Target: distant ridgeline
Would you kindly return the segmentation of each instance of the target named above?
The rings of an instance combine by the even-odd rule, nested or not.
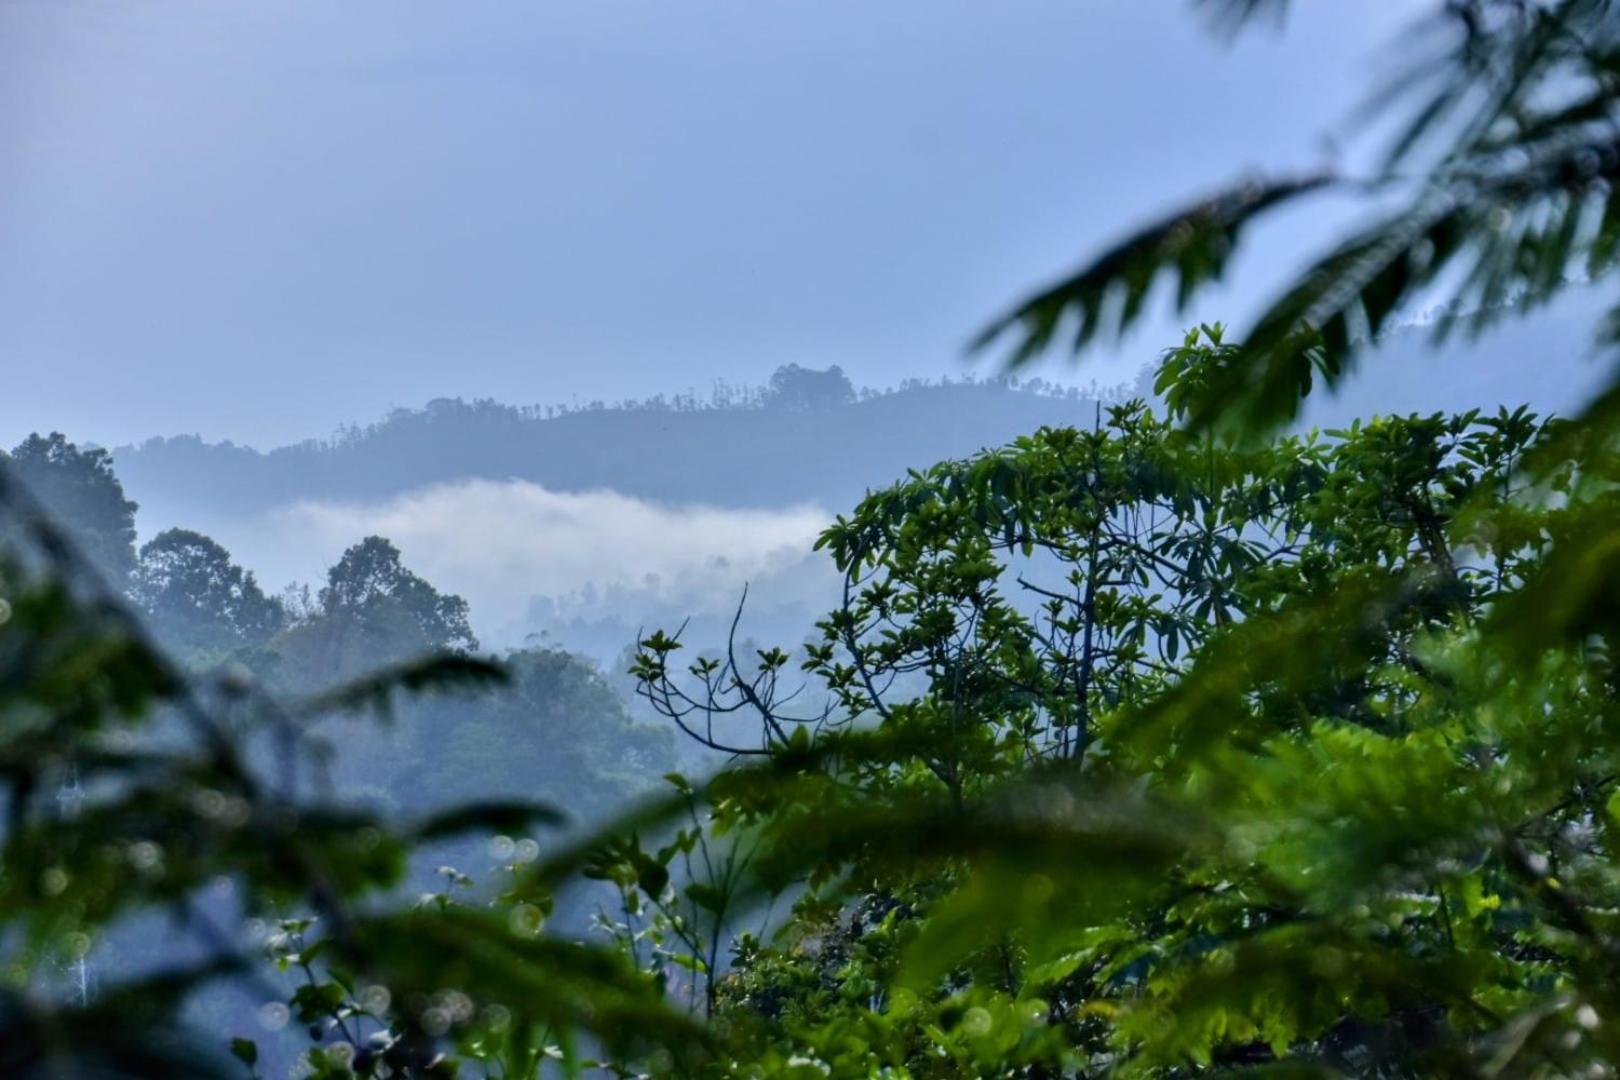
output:
[[[778,369],[767,388],[738,389],[720,383],[707,401],[690,394],[644,401],[543,407],[514,407],[490,401],[435,400],[422,409],[398,409],[376,424],[342,430],[336,437],[263,452],[227,442],[212,444],[193,436],[154,439],[115,451],[119,474],[136,501],[167,519],[185,519],[184,508],[204,506],[214,513],[243,513],[301,499],[364,499],[384,497],[430,484],[474,478],[527,480],[557,491],[609,489],[644,498],[737,507],[771,507],[813,502],[832,507],[851,506],[868,488],[888,484],[911,468],[1003,443],[1044,425],[1091,424],[1096,401],[1129,397],[1135,386],[1065,389],[1036,380],[912,380],[892,390],[856,390],[838,367],[817,371],[792,365]]]

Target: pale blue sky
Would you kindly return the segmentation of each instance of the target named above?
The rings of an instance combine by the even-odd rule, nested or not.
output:
[[[1419,0],[1321,0],[1301,4],[1286,32],[1258,31],[1229,46],[1205,32],[1182,0],[737,0],[104,2],[4,0],[0,15],[0,442],[46,427],[107,444],[184,431],[271,446],[446,394],[537,403],[706,388],[714,377],[761,383],[778,363],[840,364],[867,384],[962,370],[963,341],[998,308],[1144,217],[1249,166],[1315,166],[1409,13],[1432,8]],[[1241,289],[1197,314],[1238,315],[1326,218],[1312,213],[1272,230],[1250,258]],[[1178,322],[1168,320],[1130,344],[1130,364],[1150,358]]]

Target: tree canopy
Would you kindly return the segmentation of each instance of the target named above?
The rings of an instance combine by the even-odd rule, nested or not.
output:
[[[127,583],[135,565],[135,503],[128,500],[114,472],[110,454],[101,448],[82,449],[55,431],[47,436],[32,434],[4,457],[16,479],[37,497],[116,589]]]
[[[1421,95],[1381,174],[1352,184],[1377,200],[1371,224],[1318,262],[1241,338],[1203,326],[1163,356],[1160,411],[1137,401],[973,457],[914,471],[832,523],[820,541],[846,581],[842,602],[794,647],[745,648],[740,626],[721,650],[687,654],[679,631],[646,634],[633,665],[642,694],[690,736],[739,760],[700,782],[672,774],[667,795],[635,804],[602,829],[543,850],[531,834],[561,822],[545,800],[473,800],[403,821],[335,798],[320,786],[323,720],[387,706],[403,691],[499,685],[509,671],[473,656],[465,606],[405,569],[394,546],[374,536],[344,553],[308,618],[278,639],[345,674],[397,642],[442,650],[321,691],[277,696],[233,670],[203,682],[172,662],[14,472],[59,458],[108,507],[103,460],[60,441],[0,462],[0,510],[14,538],[0,579],[0,769],[8,815],[0,857],[0,1064],[8,1072],[217,1073],[219,1062],[180,1030],[178,999],[212,977],[270,980],[264,1018],[308,1037],[300,1067],[315,1076],[540,1076],[546,1068],[710,1077],[1345,1075],[1611,1076],[1620,1064],[1620,669],[1620,448],[1612,393],[1571,421],[1522,410],[1370,418],[1339,431],[1267,436],[1317,378],[1341,379],[1363,341],[1417,295],[1447,284],[1475,327],[1613,270],[1617,16],[1605,0],[1466,0],[1442,6],[1443,51],[1398,90]],[[1184,301],[1209,285],[1257,215],[1351,179],[1315,177],[1239,188],[1154,226],[992,326],[1029,359],[1074,325],[1078,342],[1132,322],[1165,272]],[[59,977],[122,918],[160,911],[194,947],[188,967],[125,973],[92,1000]],[[487,889],[447,864],[442,890],[403,897],[410,860],[465,834],[487,836],[500,865]],[[612,894],[591,940],[557,932],[546,920],[582,881]],[[566,660],[535,653],[510,662],[571,700],[600,688],[540,675]],[[536,693],[499,719],[497,739],[554,703]],[[1240,21],[1285,2],[1229,0],[1206,5]],[[202,894],[224,880],[232,897],[223,931]],[[255,1071],[259,1041],[239,1036],[231,1052]]]
[[[769,406],[790,411],[812,411],[828,409],[853,402],[857,398],[853,385],[840,367],[835,365],[823,370],[809,369],[796,364],[788,364],[776,369],[771,376],[766,401]]]
[[[704,737],[745,714],[758,737],[735,748],[795,772],[794,783],[734,788],[723,778],[712,793],[715,836],[748,835],[749,871],[725,895],[727,913],[790,882],[809,887],[773,943],[743,936],[715,1006],[746,1037],[735,1059],[810,1057],[844,1076],[897,1067],[913,1075],[972,1075],[1024,1067],[1079,1073],[1286,1062],[1327,1072],[1431,1074],[1501,1053],[1513,1068],[1607,1060],[1580,1017],[1610,1010],[1606,986],[1581,974],[1608,939],[1599,922],[1552,947],[1542,931],[1567,919],[1542,882],[1582,880],[1582,921],[1609,904],[1598,825],[1613,779],[1607,660],[1538,643],[1529,662],[1500,621],[1536,583],[1556,535],[1588,511],[1542,501],[1571,488],[1569,473],[1537,485],[1518,476],[1519,462],[1560,431],[1525,412],[1396,418],[1245,448],[1179,430],[1136,405],[1117,408],[1092,431],[1050,430],[972,460],[944,464],[869,498],[822,537],[847,579],[846,599],[804,649],[800,666],[824,688],[825,705],[786,685],[787,652],[761,652],[759,667],[703,658],[677,667],[678,639],[657,634],[645,641],[637,672],[658,707]],[[1541,1016],[1545,1032],[1522,1043],[1508,1016]]]
[[[273,643],[288,669],[303,673],[320,672],[328,680],[355,677],[369,668],[393,664],[422,653],[440,650],[471,652],[479,646],[469,624],[468,603],[461,597],[444,593],[403,565],[398,548],[386,538],[371,536],[348,548],[328,572],[326,585],[319,590],[315,603]]]
[[[212,539],[194,531],[176,528],[163,531],[141,547],[131,586],[131,596],[150,621],[156,636],[180,656],[220,656],[239,648],[263,644],[285,625],[287,616],[280,602],[263,594],[252,573],[233,563],[228,552]]]

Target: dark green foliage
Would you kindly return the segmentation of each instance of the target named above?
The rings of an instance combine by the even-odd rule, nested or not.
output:
[[[766,402],[769,407],[793,411],[809,411],[824,410],[852,404],[856,399],[854,387],[841,368],[835,365],[825,370],[808,369],[795,364],[788,364],[778,368],[771,376]]]
[[[373,712],[388,717],[392,715],[395,699],[402,694],[417,694],[436,689],[470,689],[506,685],[509,679],[508,670],[489,661],[457,653],[431,654],[368,673],[354,680],[320,692],[288,707],[293,716],[318,717],[326,714]]]
[[[328,573],[327,584],[320,590],[315,608],[272,642],[273,651],[282,658],[278,668],[285,678],[303,680],[302,686],[325,684],[435,651],[468,652],[477,649],[477,641],[470,628],[466,601],[458,596],[442,593],[402,564],[399,551],[388,539],[372,536],[347,549]]]
[[[1243,449],[1122,406],[1092,432],[1044,431],[1001,452],[940,466],[870,498],[823,537],[851,585],[802,663],[833,699],[811,728],[785,723],[776,703],[791,697],[703,660],[679,674],[670,637],[649,637],[637,670],[665,711],[750,709],[764,729],[769,765],[719,778],[705,793],[715,842],[746,843],[748,873],[726,902],[808,886],[774,945],[744,936],[714,1005],[738,1034],[736,1062],[816,1060],[840,1076],[899,1066],[912,1075],[968,1075],[1022,1068],[1135,1073],[1273,1063],[1324,1072],[1415,1076],[1464,1071],[1567,1074],[1613,1061],[1611,784],[1620,771],[1610,637],[1618,629],[1601,588],[1615,515],[1612,457],[1557,463],[1537,446],[1565,446],[1564,429],[1520,412],[1387,419]],[[1195,337],[1167,363],[1167,376],[1194,378],[1220,342]],[[1592,603],[1536,602],[1553,574],[1558,595]],[[642,883],[655,896],[682,886]]]
[[[644,694],[691,733],[754,759],[640,805],[544,858],[513,843],[491,897],[450,866],[442,889],[407,907],[396,892],[418,842],[471,828],[553,823],[550,806],[488,790],[488,749],[458,762],[475,735],[503,748],[568,724],[605,685],[559,653],[514,654],[516,696],[436,742],[411,790],[448,775],[471,800],[402,829],[373,811],[311,798],[296,767],[267,778],[239,745],[256,732],[298,756],[323,713],[391,703],[394,687],[492,681],[488,666],[465,657],[395,669],[291,709],[233,678],[203,694],[154,648],[0,467],[0,506],[25,544],[5,572],[0,648],[0,773],[9,801],[0,890],[6,971],[33,993],[0,999],[0,1059],[13,1069],[179,1071],[172,1001],[203,978],[266,966],[297,979],[280,1014],[308,1027],[314,1075],[537,1075],[546,1059],[622,1072],[723,1076],[1193,1075],[1612,1076],[1620,1057],[1620,698],[1620,462],[1610,401],[1575,422],[1543,422],[1524,410],[1389,418],[1272,441],[1227,438],[1212,422],[1234,420],[1243,436],[1291,411],[1315,374],[1339,379],[1360,342],[1424,287],[1456,272],[1476,326],[1557,292],[1578,258],[1599,281],[1611,275],[1615,13],[1601,0],[1449,3],[1453,49],[1424,72],[1436,88],[1390,156],[1429,169],[1416,190],[1382,189],[1407,203],[1319,263],[1240,343],[1207,326],[1167,353],[1159,380],[1170,418],[1134,404],[922,472],[869,496],[822,537],[847,582],[843,601],[799,650],[739,648],[680,662],[680,634],[649,634],[634,661]],[[1248,189],[1146,234],[1000,324],[1041,349],[1066,317],[1126,324],[1165,265],[1192,291],[1214,279],[1251,218],[1310,186]],[[456,605],[401,568],[390,544],[371,539],[336,567],[303,645],[347,673],[368,651],[344,644],[347,629],[386,625],[397,640],[473,648]],[[74,999],[51,974],[123,914],[159,910],[209,957],[198,969],[121,983],[100,1000],[131,1003],[118,1017]],[[610,884],[620,900],[596,946],[545,933],[560,891],[580,875]],[[243,912],[279,918],[262,958],[198,915],[199,890],[224,876]],[[567,741],[547,766],[579,772],[657,748],[616,721]],[[184,738],[145,739],[143,726],[166,714]],[[1240,20],[1282,4],[1213,4]],[[236,1063],[256,1067],[261,1048],[238,1039]]]
[[[9,988],[0,997],[0,1059],[7,1075],[234,1075],[221,1034],[188,1031],[178,1018],[181,1004],[213,980],[244,980],[274,1006],[276,969],[303,975],[290,1007],[316,1044],[306,1059],[317,1075],[438,1075],[446,1068],[440,1052],[455,1045],[533,1068],[548,1040],[570,1045],[582,1037],[620,1053],[656,1043],[684,1055],[698,1047],[697,1032],[662,1005],[652,983],[609,949],[556,940],[540,933],[550,894],[533,888],[504,897],[497,911],[468,908],[446,896],[423,908],[398,894],[416,844],[465,831],[555,825],[561,815],[536,802],[464,805],[407,828],[320,796],[311,781],[321,758],[310,732],[330,707],[349,707],[348,695],[294,709],[280,705],[236,671],[198,686],[159,650],[63,534],[0,462],[0,510],[10,542],[0,576],[0,767],[7,816],[0,856],[0,962]],[[165,953],[200,957],[194,965],[147,973],[103,963],[98,948],[133,920],[166,917]],[[408,668],[376,680],[424,691],[497,675],[489,664],[460,657]],[[281,919],[281,932],[261,951],[243,919]],[[60,975],[86,963],[97,969],[93,995]],[[239,1063],[262,1057],[256,1041],[240,1035],[231,1048]],[[268,759],[249,747],[263,738],[274,748]]]
[[[0,454],[16,481],[24,485],[48,510],[114,589],[123,589],[135,567],[135,503],[125,498],[124,490],[113,470],[111,456],[102,448],[83,450],[55,431],[48,436],[33,434],[13,449],[10,455]]]
[[[0,996],[0,1075],[21,1078],[153,1076],[190,1078],[233,1076],[218,1042],[211,1044],[173,1023],[180,1000],[199,986],[235,973],[231,963],[214,963],[198,968],[175,969],[134,981],[103,997],[90,1009],[52,1011],[10,989]]]
[[[440,594],[425,581],[401,565],[398,549],[385,538],[373,536],[346,550],[328,574],[328,582],[319,595],[323,614],[329,617],[368,620],[399,614],[412,622],[429,645],[449,649],[474,649],[478,646],[467,624],[467,604],[458,597]]]
[[[1242,226],[1253,217],[1282,204],[1318,190],[1329,183],[1324,177],[1251,184],[1209,197],[1197,205],[1143,229],[1081,271],[1032,296],[981,332],[973,347],[983,349],[1009,333],[1020,337],[1008,364],[1021,367],[1049,348],[1069,318],[1075,319],[1070,346],[1077,350],[1090,344],[1097,334],[1117,334],[1134,324],[1162,274],[1174,280],[1176,307],[1179,312],[1206,286],[1220,280],[1233,253]]]
[[[557,650],[527,650],[510,653],[504,660],[505,687],[469,698],[402,701],[394,732],[372,762],[346,774],[387,791],[399,806],[441,806],[469,800],[542,798],[557,801],[573,822],[602,823],[629,799],[651,787],[674,764],[673,740],[668,730],[634,720],[616,694],[588,662]]]
[[[148,620],[156,637],[182,657],[217,657],[241,648],[261,645],[282,629],[288,619],[281,604],[261,591],[252,573],[233,563],[228,552],[212,539],[190,530],[169,528],[141,547],[129,592]]]
[[[538,826],[553,827],[563,824],[567,817],[554,807],[541,803],[507,801],[465,804],[421,823],[412,830],[412,835],[421,840],[430,840],[470,832],[531,833]]]

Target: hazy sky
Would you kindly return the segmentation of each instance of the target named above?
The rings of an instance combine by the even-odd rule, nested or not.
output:
[[[104,444],[188,431],[269,446],[442,396],[490,396],[522,404],[707,388],[714,377],[761,383],[778,363],[841,364],[861,383],[961,370],[963,341],[995,310],[1149,214],[1247,167],[1317,165],[1393,39],[1421,0],[1321,0],[1301,4],[1286,32],[1258,31],[1229,46],[1209,35],[1182,0],[632,0],[160,2],[4,0],[0,12],[0,442],[48,427]],[[1325,220],[1318,214],[1273,230],[1253,260],[1274,265]],[[1253,302],[1264,273],[1201,315],[1234,314]],[[1133,365],[1164,345],[1169,323],[1132,343]]]

